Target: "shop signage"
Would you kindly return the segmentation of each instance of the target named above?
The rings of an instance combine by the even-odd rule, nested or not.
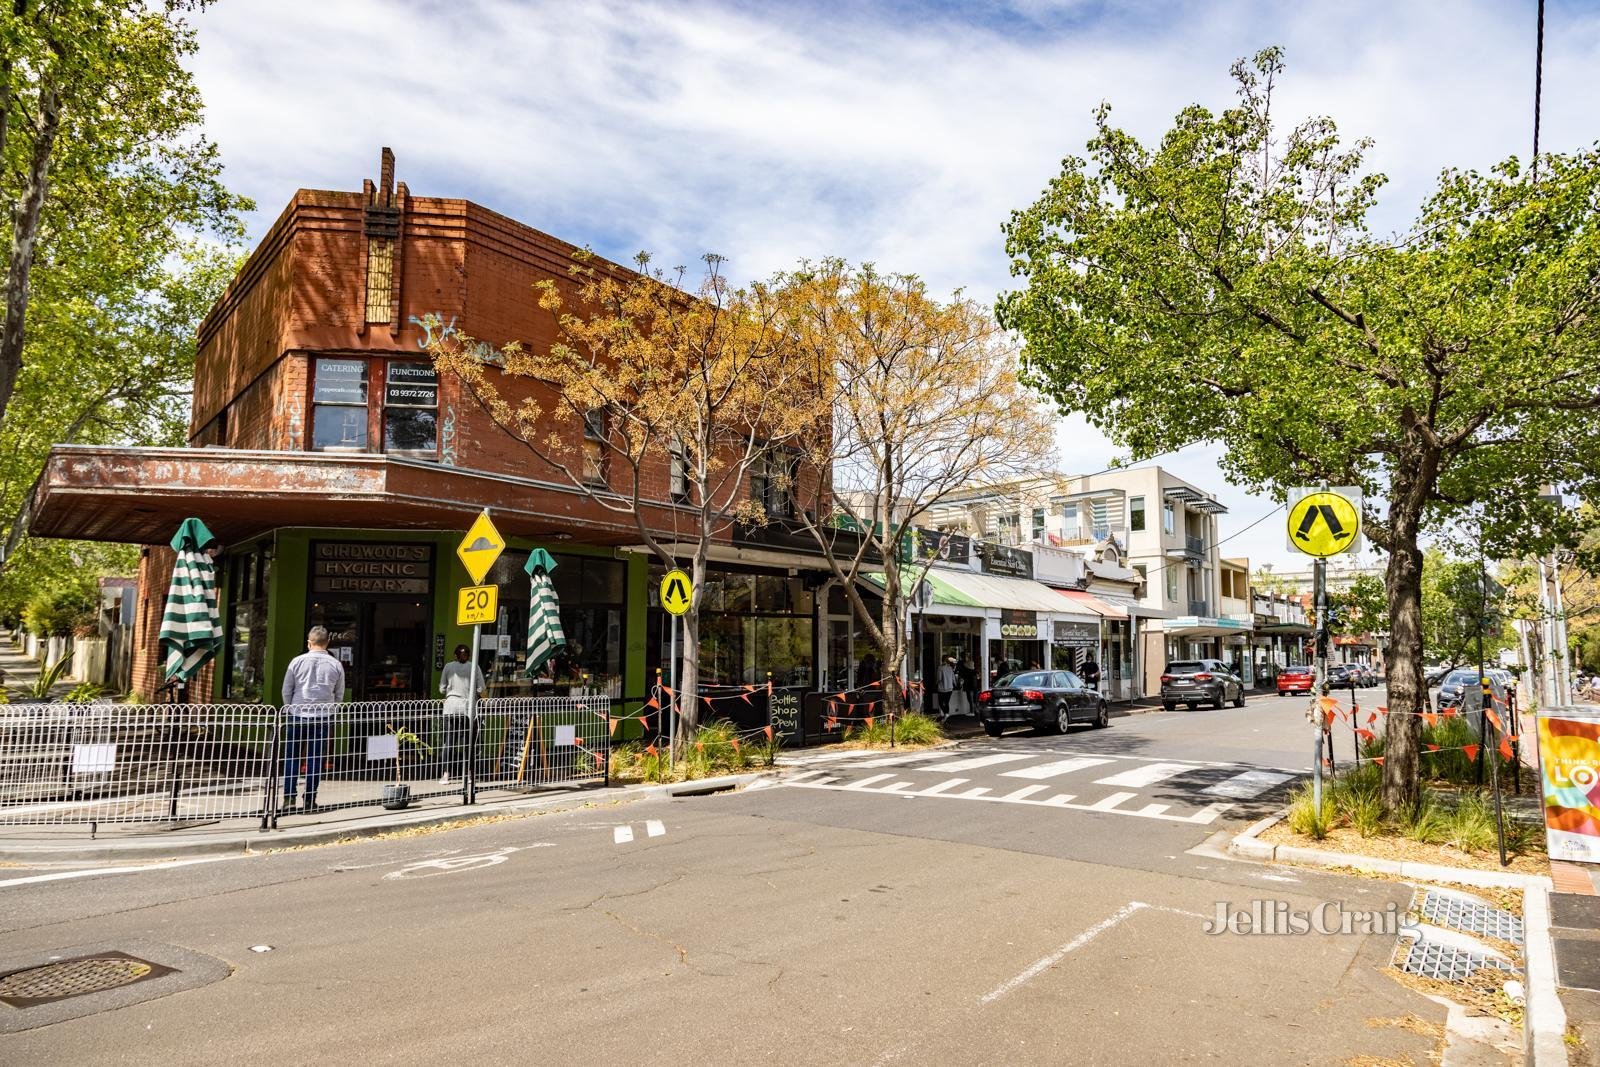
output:
[[[485,577],[505,547],[505,542],[490,518],[488,509],[484,509],[476,518],[458,546],[457,554],[475,585],[481,585]]]
[[[319,403],[336,403],[365,404],[367,400],[367,364],[365,360],[321,359],[316,361],[313,401]]]
[[[431,590],[432,545],[422,544],[337,543],[318,543],[314,549],[312,588],[317,593],[429,594]]]
[[[982,571],[991,575],[1028,579],[1033,579],[1033,561],[1031,552],[1006,546],[1002,546],[980,541],[977,546]]]
[[[1094,649],[1098,647],[1099,641],[1098,625],[1093,623],[1073,622],[1057,620],[1054,625],[1053,644],[1057,647],[1076,649]]]
[[[1552,859],[1600,864],[1600,713],[1591,708],[1559,708],[1538,715],[1538,738],[1548,855]]]
[[[1001,609],[1000,630],[1002,638],[1017,639],[1038,639],[1039,633],[1037,613],[1032,611],[1016,609]]]
[[[389,406],[436,407],[438,395],[437,373],[431,365],[416,363],[390,363],[388,367],[384,403]]]
[[[970,564],[972,542],[970,537],[959,533],[919,528],[914,532],[917,558],[921,560],[938,560],[960,565]]]

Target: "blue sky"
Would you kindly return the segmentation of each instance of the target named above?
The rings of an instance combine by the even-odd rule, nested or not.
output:
[[[999,227],[1010,211],[1032,201],[1067,154],[1081,153],[1095,105],[1110,100],[1118,122],[1145,138],[1157,137],[1185,104],[1228,105],[1228,64],[1269,44],[1285,45],[1289,69],[1280,96],[1289,115],[1330,114],[1347,136],[1375,138],[1369,160],[1390,177],[1375,223],[1380,230],[1402,229],[1443,166],[1481,166],[1531,147],[1534,0],[1155,3],[1151,0],[1016,0],[1010,3],[543,3],[530,0],[223,0],[198,19],[201,49],[194,66],[232,187],[258,200],[250,237],[258,240],[297,187],[351,189],[376,172],[379,147],[394,148],[399,176],[416,194],[465,197],[617,260],[648,248],[658,265],[693,264],[705,250],[727,255],[732,275],[756,278],[806,258],[835,255],[923,275],[938,289],[989,299],[1009,284]],[[1542,145],[1570,151],[1600,138],[1600,2],[1548,4]],[[1161,462],[1230,505],[1223,535],[1240,530],[1274,505],[1225,484],[1215,469],[1216,448],[1198,447]],[[1080,419],[1067,419],[1060,434],[1064,470],[1100,470],[1118,453]],[[1257,560],[1288,561],[1281,524],[1269,520],[1224,547]]]

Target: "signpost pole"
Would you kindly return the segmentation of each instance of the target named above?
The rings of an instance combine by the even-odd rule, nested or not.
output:
[[[1315,657],[1317,685],[1315,690],[1317,694],[1313,699],[1313,718],[1315,731],[1314,754],[1314,810],[1319,821],[1322,813],[1323,778],[1323,753],[1326,713],[1321,699],[1328,695],[1327,670],[1327,657],[1328,611],[1326,581],[1326,560],[1318,557],[1313,564],[1313,585],[1316,616]]]
[[[671,698],[666,710],[668,717],[669,751],[669,769],[675,767],[676,759],[676,727],[679,680],[679,633],[680,617],[673,615],[671,619],[670,660]]]
[[[478,691],[476,682],[481,642],[481,624],[473,624],[472,651],[468,676],[469,693],[467,699],[467,742],[464,753],[463,786],[466,803],[475,804],[474,755],[477,749],[479,731],[478,714]]]

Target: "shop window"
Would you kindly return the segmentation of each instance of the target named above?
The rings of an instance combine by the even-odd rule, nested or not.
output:
[[[589,485],[604,486],[608,483],[605,474],[605,453],[607,433],[605,408],[597,407],[586,411],[583,418],[583,433],[582,478]]]
[[[669,490],[672,500],[677,503],[688,503],[690,498],[690,489],[687,451],[680,440],[674,439],[669,450]]]
[[[265,656],[268,639],[267,620],[267,602],[272,560],[270,547],[229,557],[225,566],[228,597],[227,636],[223,669],[223,699],[249,703],[261,702],[266,691]]]
[[[703,685],[765,684],[769,674],[775,687],[809,686],[815,683],[813,656],[815,593],[801,576],[711,570],[702,585],[699,661]],[[648,663],[667,668],[670,628],[662,622],[658,640],[653,638]],[[664,571],[654,567],[648,588],[655,590]],[[658,620],[671,620],[657,608],[651,615]]]
[[[1145,497],[1139,496],[1130,499],[1130,518],[1129,525],[1131,531],[1144,531],[1146,527],[1146,520]]]
[[[314,369],[312,445],[316,451],[364,451],[367,447],[368,366],[365,359],[316,359]]]
[[[429,459],[435,458],[437,451],[437,426],[438,382],[436,368],[429,362],[394,361],[387,364],[384,401],[384,452],[409,454]]]

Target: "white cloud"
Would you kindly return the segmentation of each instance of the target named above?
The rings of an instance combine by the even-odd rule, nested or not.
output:
[[[1113,4],[1044,0],[979,5],[812,7],[696,3],[535,3],[512,0],[229,0],[200,17],[201,51],[194,65],[234,186],[260,202],[251,233],[259,238],[296,187],[353,188],[375,172],[379,146],[395,148],[399,175],[418,194],[466,197],[616,259],[649,248],[660,265],[691,264],[707,249],[730,256],[733,274],[757,277],[806,257],[838,255],[920,273],[941,291],[961,287],[983,300],[1010,285],[998,227],[1010,211],[1033,200],[1066,154],[1082,151],[1094,105],[1111,100],[1119,122],[1148,139],[1188,102],[1228,105],[1230,61],[1277,42],[1289,50],[1283,98],[1287,112],[1332,114],[1348,136],[1374,136],[1373,164],[1391,176],[1379,228],[1401,228],[1443,165],[1483,166],[1512,152],[1526,157],[1531,136],[1533,30],[1531,5],[1352,2]],[[1548,13],[1543,145],[1552,150],[1579,148],[1593,139],[1592,102],[1600,97],[1600,12],[1555,2]],[[1188,480],[1216,489],[1233,510],[1223,529],[1234,532],[1273,506],[1222,483],[1211,447],[1162,461]],[[1070,468],[1101,469],[1116,452],[1080,419],[1063,425],[1062,448]],[[1284,557],[1282,532],[1269,520],[1227,546],[1259,560]]]

